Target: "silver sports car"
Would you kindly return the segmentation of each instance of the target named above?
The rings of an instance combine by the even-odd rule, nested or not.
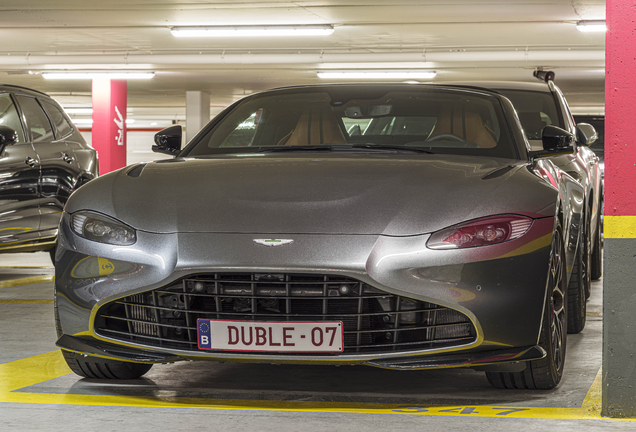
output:
[[[157,133],[154,150],[175,155],[175,159],[129,166],[88,183],[69,198],[60,227],[56,257],[55,306],[59,345],[71,369],[83,377],[131,379],[145,374],[153,363],[200,360],[319,364],[360,364],[395,369],[471,367],[484,370],[495,387],[542,389],[556,387],[563,373],[567,332],[567,282],[581,241],[579,229],[584,191],[579,183],[551,163],[550,156],[576,151],[574,134],[550,125],[542,131],[543,150],[531,151],[510,100],[495,92],[475,87],[400,84],[396,85],[334,85],[285,88],[255,94],[236,102],[214,119],[182,150],[180,125]]]

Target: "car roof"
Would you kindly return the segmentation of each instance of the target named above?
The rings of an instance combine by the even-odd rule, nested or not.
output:
[[[332,89],[349,87],[351,88],[362,87],[382,89],[386,89],[387,91],[399,89],[405,89],[417,87],[428,87],[430,88],[437,87],[459,89],[478,91],[494,94],[500,94],[495,89],[479,85],[471,85],[471,83],[454,83],[450,84],[444,83],[407,83],[375,82],[365,83],[361,82],[355,83],[338,83],[324,84],[306,85],[288,86],[269,89],[255,94],[259,94],[274,91],[289,91],[305,89]]]
[[[20,86],[9,84],[4,84],[0,83],[0,91],[8,91],[13,92],[30,93],[34,94],[38,96],[45,96],[50,99],[50,96],[43,92],[36,90]]]
[[[545,82],[541,82],[537,81],[531,82],[503,81],[477,81],[465,82],[460,82],[444,83],[447,84],[458,84],[479,87],[486,89],[501,90],[517,90],[541,92],[550,93],[551,91],[549,85]]]

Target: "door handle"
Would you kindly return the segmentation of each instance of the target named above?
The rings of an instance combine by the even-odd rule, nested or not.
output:
[[[62,159],[66,162],[70,164],[71,163],[72,163],[74,159],[67,154],[68,153],[63,153],[62,155]]]
[[[32,168],[34,168],[36,164],[36,160],[30,157],[27,157],[25,160],[25,164]]]

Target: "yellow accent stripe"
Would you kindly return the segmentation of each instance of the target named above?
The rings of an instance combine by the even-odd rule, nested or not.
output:
[[[28,403],[74,405],[145,407],[214,409],[231,410],[303,412],[324,412],[333,413],[455,416],[465,417],[535,419],[581,419],[611,421],[632,421],[636,419],[608,419],[600,416],[600,395],[601,383],[599,374],[580,408],[560,408],[508,407],[499,405],[445,406],[325,402],[237,400],[205,399],[169,397],[149,397],[102,395],[85,395],[15,392],[26,387],[63,376],[71,372],[64,361],[60,351],[54,351],[0,365],[0,403]]]
[[[504,258],[527,254],[548,246],[551,244],[552,238],[552,233],[545,235],[526,244],[520,247],[497,258]]]
[[[36,299],[0,299],[0,304],[54,304],[54,300]]]
[[[43,275],[41,276],[36,276],[25,278],[16,279],[3,281],[0,281],[0,289],[5,288],[16,287],[20,286],[53,281],[55,279],[54,275]]]
[[[605,215],[603,223],[604,225],[604,229],[603,233],[605,238],[636,238],[636,216],[611,216]]]

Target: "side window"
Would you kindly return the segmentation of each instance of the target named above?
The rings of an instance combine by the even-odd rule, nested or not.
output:
[[[27,127],[31,134],[32,142],[36,143],[38,142],[53,141],[54,139],[51,125],[47,116],[35,98],[26,96],[18,95],[16,97],[26,119]]]
[[[52,103],[45,100],[39,100],[47,113],[53,124],[55,129],[55,134],[58,139],[65,137],[71,133],[73,129],[69,122],[62,111],[57,106]]]
[[[230,133],[219,147],[232,147],[251,146],[255,136],[257,128],[261,122],[263,112],[262,108],[253,113],[241,123]]]
[[[17,131],[20,143],[24,143],[25,141],[24,133],[18,112],[9,94],[0,94],[0,125],[8,127]]]

